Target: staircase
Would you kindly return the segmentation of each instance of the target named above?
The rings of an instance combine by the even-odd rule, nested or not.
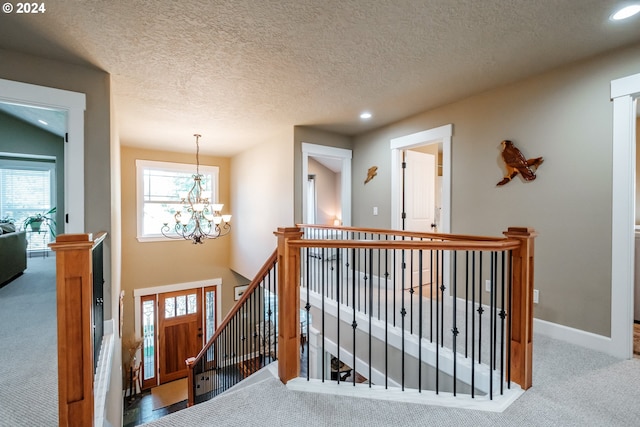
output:
[[[499,406],[516,398],[521,389],[531,387],[531,350],[533,241],[535,234],[530,229],[513,228],[505,232],[505,238],[418,233],[337,227],[303,226],[277,230],[278,248],[266,263],[241,299],[197,357],[189,359],[189,405],[212,398],[277,359],[278,375],[282,382],[295,389],[364,395],[381,398],[402,394],[404,399],[447,399],[456,401],[493,402]],[[306,378],[300,378],[301,343],[306,343],[308,351],[302,353]],[[332,360],[344,368],[344,372],[332,371]],[[355,383],[356,373],[367,380],[363,385]]]

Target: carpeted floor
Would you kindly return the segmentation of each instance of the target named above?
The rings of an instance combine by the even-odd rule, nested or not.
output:
[[[640,425],[640,359],[622,361],[606,355],[542,336],[536,334],[534,349],[534,386],[502,413],[492,413],[474,410],[453,409],[435,406],[401,403],[290,391],[276,379],[271,379],[222,395],[215,399],[169,415],[145,425],[149,427],[189,426],[194,427],[219,425],[230,426],[363,426],[429,426],[433,425],[456,426],[631,426]]]
[[[428,425],[465,426],[629,426],[640,425],[640,359],[620,361],[607,355],[537,335],[534,340],[534,386],[501,414],[432,406],[313,394],[289,390],[276,379],[269,379],[223,395],[211,401],[166,416],[146,425],[150,427],[179,426],[301,426],[424,426]],[[55,257],[32,258],[24,275],[0,288],[0,427],[33,426],[57,426],[57,381],[55,279],[54,273]]]
[[[55,256],[51,253],[48,258],[28,258],[27,269],[22,276],[0,288],[0,354],[0,427],[30,426],[58,426],[57,353],[55,263]]]

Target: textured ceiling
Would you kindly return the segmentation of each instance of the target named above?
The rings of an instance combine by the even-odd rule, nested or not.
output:
[[[568,63],[640,41],[640,17],[619,24],[607,20],[619,1],[596,0],[362,0],[200,1],[118,0],[104,1],[57,0],[45,2],[47,12],[36,15],[0,14],[0,47],[64,61],[94,66],[110,73],[122,144],[182,151],[193,151],[195,131],[203,135],[201,147],[204,153],[231,155],[261,141],[290,137],[293,125],[308,125],[351,135],[366,131],[411,115],[510,82]],[[370,110],[374,117],[365,123],[357,117],[362,110]]]

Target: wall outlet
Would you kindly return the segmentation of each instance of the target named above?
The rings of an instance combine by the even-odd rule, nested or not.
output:
[[[376,216],[378,215],[378,207],[376,206],[377,207],[373,207],[373,215]]]
[[[533,302],[534,304],[538,304],[539,300],[539,291],[536,289],[534,289],[533,292]]]
[[[486,292],[491,292],[491,280],[488,280],[488,278],[485,282],[485,288]]]

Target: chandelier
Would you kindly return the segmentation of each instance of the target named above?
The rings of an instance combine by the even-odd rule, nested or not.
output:
[[[164,236],[169,238],[191,240],[195,244],[203,244],[205,239],[214,239],[228,234],[231,228],[230,221],[232,216],[220,214],[224,204],[210,204],[209,193],[205,189],[202,182],[203,178],[199,171],[199,134],[194,134],[196,141],[196,172],[193,176],[193,184],[189,192],[181,198],[181,202],[184,206],[184,210],[178,211],[174,216],[175,224],[171,228],[168,223],[164,223],[161,231]]]

